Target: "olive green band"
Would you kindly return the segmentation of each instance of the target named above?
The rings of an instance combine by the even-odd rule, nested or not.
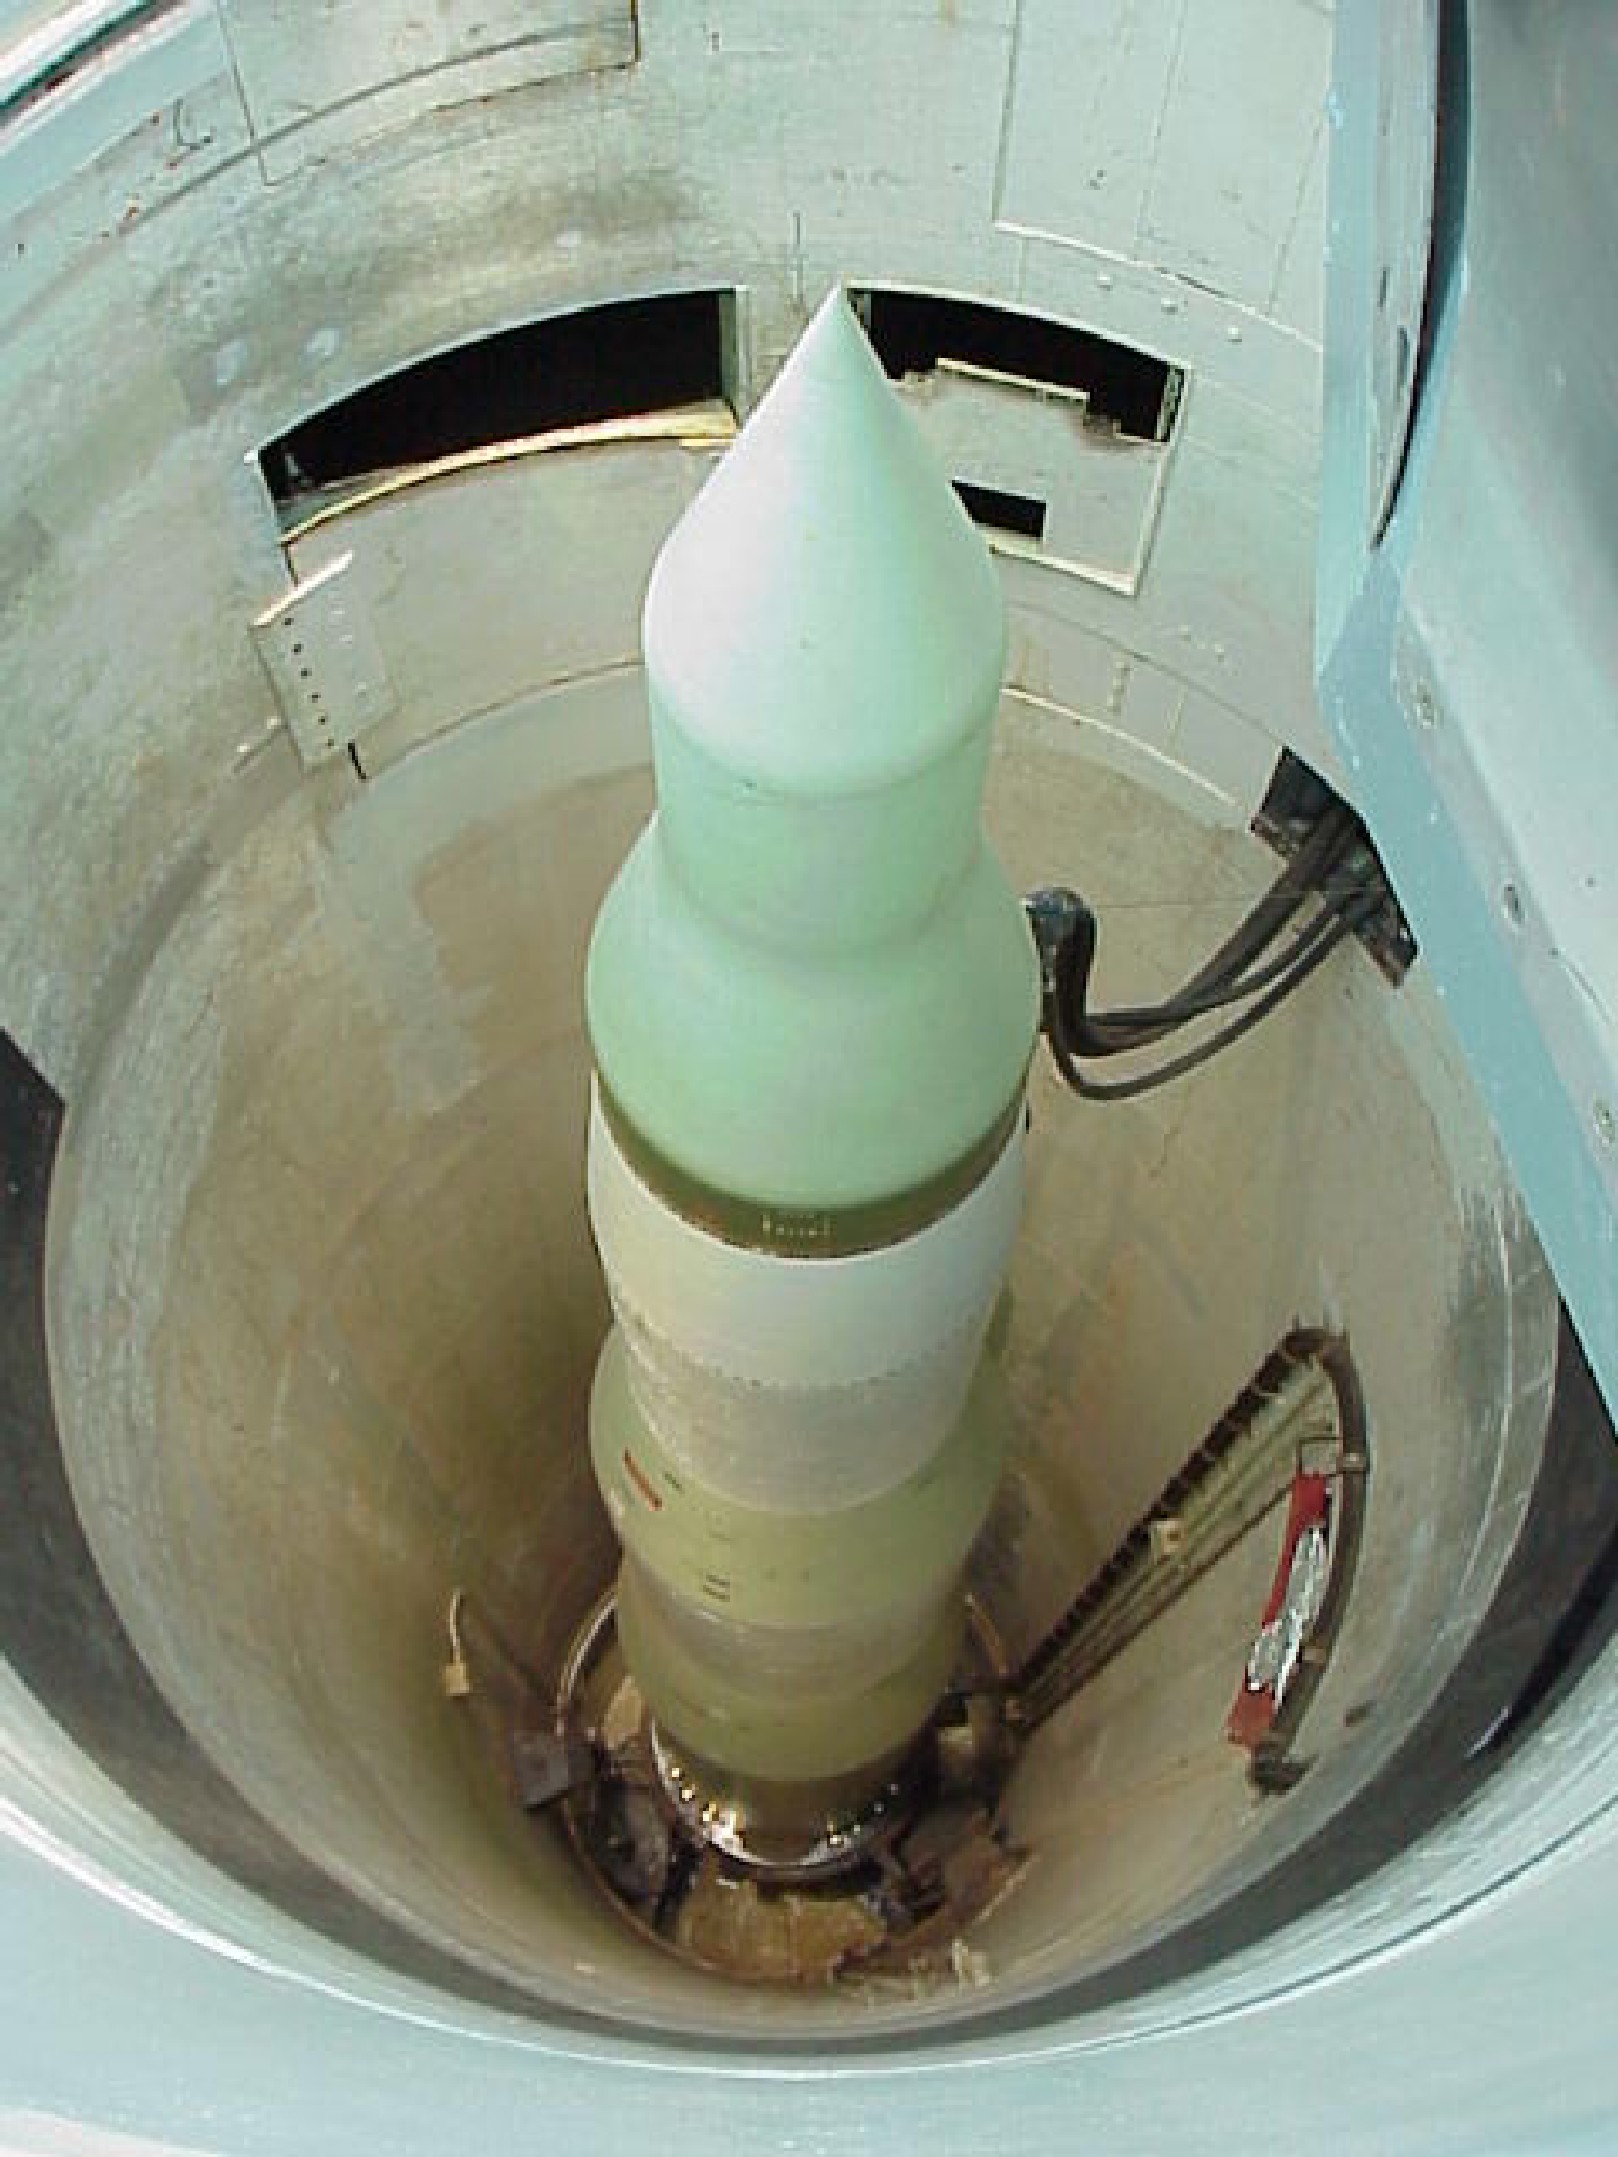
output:
[[[636,1175],[677,1215],[728,1244],[787,1257],[847,1257],[878,1249],[921,1232],[964,1200],[996,1163],[1025,1111],[1022,1085],[992,1127],[959,1158],[928,1179],[895,1193],[842,1209],[802,1209],[748,1198],[710,1186],[679,1167],[645,1139],[614,1098],[597,1071],[597,1089],[602,1112],[616,1146]]]

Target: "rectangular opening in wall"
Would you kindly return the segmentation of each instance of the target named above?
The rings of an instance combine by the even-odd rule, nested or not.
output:
[[[1121,436],[1145,442],[1166,442],[1171,434],[1183,383],[1183,372],[1162,359],[1072,325],[990,304],[923,293],[862,289],[850,295],[889,377],[925,376],[948,361],[1084,396],[1092,422],[1109,422]]]
[[[1166,361],[1073,323],[949,295],[864,287],[849,295],[878,356],[961,497],[995,550],[1133,597],[1145,574],[1185,401],[1185,372]]]
[[[1033,540],[1043,538],[1047,511],[1046,504],[1037,498],[956,480],[954,489],[973,520],[985,528]]]
[[[368,385],[303,421],[261,449],[260,466],[284,527],[384,475],[507,443],[649,415],[724,404],[733,376],[734,294],[706,289],[623,301],[543,318],[431,356]]]

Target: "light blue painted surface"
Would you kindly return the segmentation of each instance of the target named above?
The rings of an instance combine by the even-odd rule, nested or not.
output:
[[[1468,156],[1439,198],[1430,347],[1403,481],[1381,546],[1365,544],[1365,456],[1371,432],[1371,324],[1377,280],[1420,240],[1375,202],[1376,90],[1389,49],[1370,7],[1345,9],[1339,28],[1330,252],[1319,628],[1322,705],[1508,1153],[1610,1406],[1618,1401],[1618,1070],[1612,975],[1618,966],[1618,729],[1612,714],[1618,593],[1613,356],[1618,314],[1610,235],[1618,162],[1609,116],[1618,73],[1610,13],[1572,3],[1519,20],[1509,7],[1477,7],[1448,93],[1447,139]]]
[[[0,1903],[32,1955],[8,1958],[0,2136],[8,2149],[57,2153],[167,2148],[267,2153],[390,2152],[392,2157],[454,2157],[454,2153],[655,2151],[674,2157],[779,2151],[907,2156],[1027,2150],[1222,2153],[1277,2144],[1389,2157],[1403,2151],[1570,2152],[1612,2148],[1610,1936],[1618,1920],[1618,1864],[1608,1828],[1597,1850],[1561,1862],[1411,1950],[1371,1960],[1349,1976],[1235,2015],[1214,2014],[1157,2037],[1075,2036],[1071,2050],[1023,2059],[1005,2042],[948,2062],[848,2070],[826,2055],[799,2071],[747,2072],[696,2050],[671,2064],[571,2055],[491,2020],[467,2028],[438,2021],[425,1994],[411,2017],[357,2007],[223,1960],[64,1880],[16,1850],[0,1858]]]

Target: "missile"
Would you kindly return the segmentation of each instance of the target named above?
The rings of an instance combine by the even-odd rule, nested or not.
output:
[[[615,1317],[593,1383],[590,1438],[594,1470],[623,1552],[617,1591],[618,1641],[649,1713],[652,1748],[667,1791],[696,1825],[741,1858],[781,1866],[833,1863],[889,1789],[951,1679],[963,1641],[965,1559],[993,1501],[1005,1450],[1005,1415],[985,1341],[1020,1218],[1025,1077],[1038,1026],[1038,965],[1023,911],[981,831],[981,799],[1006,645],[1003,604],[988,551],[893,391],[840,291],[834,290],[656,561],[642,625],[658,804],[599,910],[587,965],[587,1015],[595,1069],[587,1155],[588,1204]]]

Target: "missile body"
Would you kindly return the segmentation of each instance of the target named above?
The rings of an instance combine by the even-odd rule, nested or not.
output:
[[[901,407],[840,293],[834,292],[658,559],[643,622],[659,806],[600,909],[586,996],[596,1071],[589,1140],[589,1205],[616,1318],[598,1367],[590,1417],[594,1468],[623,1549],[617,1626],[669,1779],[708,1819],[745,1820],[754,1847],[803,1855],[832,1820],[872,1800],[927,1722],[961,1648],[964,1560],[992,1502],[1004,1446],[993,1368],[982,1352],[1021,1210],[1023,1083],[1038,1018],[1037,962],[1020,906],[981,835],[981,794],[1004,654],[1003,605],[988,552]]]

